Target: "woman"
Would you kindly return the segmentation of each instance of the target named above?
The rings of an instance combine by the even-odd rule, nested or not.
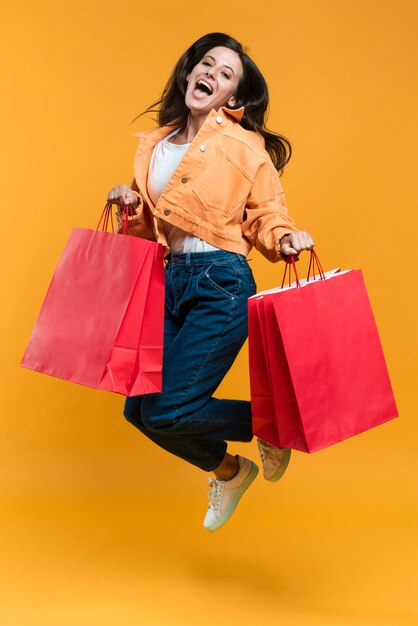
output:
[[[110,190],[107,200],[117,204],[120,228],[122,212],[128,207],[130,211],[129,230],[132,234],[161,242],[166,248],[166,299],[162,393],[126,398],[125,418],[161,447],[216,477],[207,479],[211,487],[204,527],[210,531],[217,530],[229,519],[242,495],[256,477],[258,469],[255,463],[241,456],[228,454],[226,441],[248,441],[252,439],[250,402],[219,399],[211,397],[234,361],[247,336],[247,298],[255,293],[256,287],[246,256],[253,245],[272,262],[312,247],[313,241],[309,234],[298,230],[288,216],[278,172],[285,165],[287,140],[266,130],[264,120],[268,102],[267,86],[261,73],[236,40],[222,33],[211,33],[200,38],[179,59],[161,97],[147,111],[158,109],[158,128],[138,133],[140,142],[135,159],[135,177],[131,186],[117,185]],[[275,481],[282,475],[289,460],[290,450],[275,448],[258,439],[265,479]]]

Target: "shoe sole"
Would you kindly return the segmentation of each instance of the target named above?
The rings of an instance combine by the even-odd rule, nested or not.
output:
[[[277,482],[282,477],[286,470],[288,466],[290,460],[291,454],[291,449],[287,448],[284,453],[282,458],[282,462],[280,466],[273,476],[269,478],[263,477],[269,482]]]
[[[229,504],[223,515],[210,526],[204,526],[204,528],[210,532],[213,532],[217,530],[227,522],[232,515],[236,508],[239,501],[242,496],[258,475],[259,471],[258,466],[254,463],[252,463],[252,467],[250,472],[241,485],[237,490],[236,494],[234,498]]]

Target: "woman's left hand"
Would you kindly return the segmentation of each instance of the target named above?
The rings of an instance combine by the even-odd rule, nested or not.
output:
[[[280,251],[282,255],[287,256],[293,255],[294,256],[298,256],[301,251],[306,250],[310,250],[314,247],[314,242],[310,234],[304,231],[296,231],[296,232],[286,235],[281,239],[280,244]]]

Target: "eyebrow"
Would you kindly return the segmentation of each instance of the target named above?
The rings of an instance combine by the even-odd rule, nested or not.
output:
[[[216,61],[216,59],[210,55],[204,55],[206,56],[202,58],[205,58],[207,57],[213,60],[215,63]],[[225,67],[231,70],[234,75],[234,70],[229,66],[224,64],[223,67]]]

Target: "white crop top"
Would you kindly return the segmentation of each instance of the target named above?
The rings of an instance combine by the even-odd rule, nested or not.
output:
[[[183,144],[179,145],[169,142],[169,138],[176,134],[181,129],[176,129],[157,143],[153,151],[150,162],[147,181],[147,187],[149,195],[155,206],[164,188],[177,167],[190,144]],[[201,252],[218,250],[220,249],[186,232],[162,219],[168,244],[172,253]]]

